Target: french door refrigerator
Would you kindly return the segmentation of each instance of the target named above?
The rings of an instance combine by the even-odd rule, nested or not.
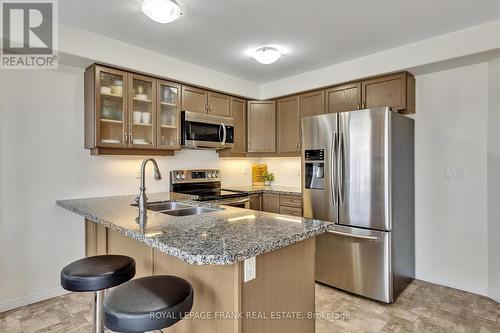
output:
[[[316,281],[386,303],[392,303],[399,294],[413,279],[415,270],[414,247],[414,121],[387,108],[378,108],[308,117],[302,119],[302,178],[303,208],[305,217],[335,222],[334,229],[318,237],[316,241]]]

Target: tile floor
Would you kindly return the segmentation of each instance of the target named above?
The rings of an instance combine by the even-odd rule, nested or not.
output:
[[[424,333],[443,332],[500,333],[500,305],[484,297],[416,280],[404,292],[393,305],[387,305],[351,295],[338,290],[321,285],[316,285],[316,311],[324,314],[325,318],[316,320],[316,333],[351,332],[420,332]],[[0,333],[39,333],[46,332],[75,333],[92,332],[92,298],[91,294],[80,294],[73,293],[0,314]]]

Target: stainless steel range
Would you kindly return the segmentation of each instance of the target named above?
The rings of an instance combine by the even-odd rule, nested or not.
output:
[[[221,179],[220,170],[214,169],[199,169],[187,170],[172,170],[170,175],[171,189],[172,192],[180,193],[197,196],[197,201],[210,202],[214,202],[225,205],[244,208],[249,208],[250,199],[250,195],[248,192],[230,191],[221,189]]]

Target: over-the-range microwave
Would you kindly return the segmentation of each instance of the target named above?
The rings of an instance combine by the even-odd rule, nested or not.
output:
[[[234,147],[234,123],[232,118],[187,111],[181,111],[181,145],[183,148],[198,149],[211,149],[215,150],[230,149]]]

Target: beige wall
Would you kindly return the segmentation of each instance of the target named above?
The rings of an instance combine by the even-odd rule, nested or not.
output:
[[[489,99],[488,122],[488,158],[487,162],[488,174],[488,236],[489,256],[488,265],[489,269],[488,280],[488,296],[500,303],[500,58],[489,63]]]
[[[135,175],[142,159],[138,157],[93,157],[83,147],[83,69],[62,66],[56,71],[1,71],[0,76],[0,277],[0,311],[48,298],[61,293],[59,286],[59,274],[61,267],[85,255],[83,238],[84,226],[82,218],[54,205],[57,199],[138,193],[139,183]],[[146,190],[153,192],[166,191],[169,185],[168,171],[175,168],[219,167],[221,163],[214,151],[181,151],[174,157],[157,157],[164,178],[156,183],[149,171]]]
[[[488,288],[487,204],[486,158],[488,97],[488,63],[474,65],[420,76],[416,76],[417,106],[415,117],[416,247],[416,278],[485,295]],[[445,180],[445,168],[459,168],[465,171],[464,181]]]

